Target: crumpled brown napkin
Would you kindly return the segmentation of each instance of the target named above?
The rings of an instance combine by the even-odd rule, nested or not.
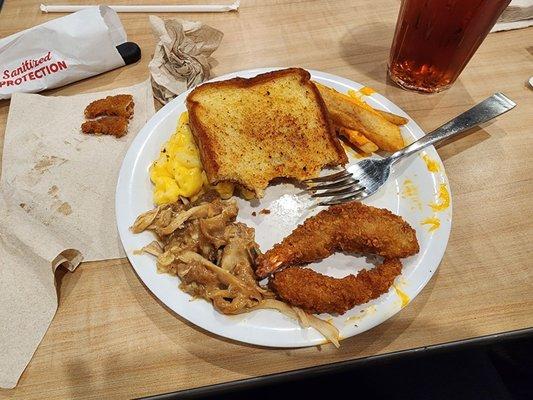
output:
[[[58,304],[54,276],[54,271],[61,265],[72,271],[76,268],[83,258],[79,251],[72,249],[66,249],[64,243],[68,241],[68,234],[64,232],[50,232],[41,222],[29,215],[6,193],[0,191],[0,354],[0,388],[14,388],[18,380],[48,328],[57,309]]]
[[[189,88],[209,79],[211,67],[209,61],[209,57],[218,47],[223,37],[223,32],[202,23],[176,19],[168,19],[164,20],[155,16],[149,16],[154,33],[159,39],[153,58],[149,64],[149,69],[151,74],[154,97],[163,104],[165,104]]]

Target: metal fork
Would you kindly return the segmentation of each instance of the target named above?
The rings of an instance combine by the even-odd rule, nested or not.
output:
[[[429,146],[459,134],[480,124],[488,121],[508,111],[517,105],[502,93],[495,94],[411,144],[385,158],[369,158],[361,161],[341,171],[326,176],[305,180],[306,190],[311,193],[312,198],[327,198],[316,205],[321,206],[327,206],[355,200],[360,200],[372,195],[385,183],[389,176],[391,166],[401,159],[409,156]]]

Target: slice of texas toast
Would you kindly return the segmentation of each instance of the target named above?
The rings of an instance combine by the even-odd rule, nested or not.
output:
[[[214,184],[221,181],[234,182],[253,192],[260,198],[271,179],[283,177],[301,180],[316,176],[323,167],[347,163],[346,155],[332,128],[325,105],[318,90],[310,80],[310,73],[297,67],[258,75],[251,79],[238,78],[204,84],[192,91],[187,98],[190,125],[199,148],[203,165],[210,183]]]

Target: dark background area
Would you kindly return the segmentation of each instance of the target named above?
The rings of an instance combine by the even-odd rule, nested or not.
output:
[[[204,399],[231,400],[250,399],[254,400],[306,399],[320,398],[326,400],[337,396],[363,399],[474,399],[500,399],[525,400],[533,399],[533,330],[529,329],[493,338],[469,341],[354,361],[248,380],[178,392],[154,397],[154,399]]]

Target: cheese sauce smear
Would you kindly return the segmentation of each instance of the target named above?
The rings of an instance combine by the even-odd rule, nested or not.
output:
[[[403,186],[401,194],[403,198],[411,200],[412,203],[416,208],[421,209],[422,205],[421,201],[419,197],[419,192],[417,187],[414,182],[410,179],[405,179],[403,183]]]
[[[439,218],[435,217],[428,217],[421,222],[422,225],[429,225],[429,227],[428,231],[431,232],[432,232],[438,229],[439,228],[441,223]]]
[[[369,96],[376,92],[374,89],[366,86],[360,89],[359,92],[364,95]]]
[[[446,184],[441,184],[440,183],[438,197],[439,195],[439,203],[430,203],[429,206],[435,211],[442,211],[448,208],[450,204],[450,195],[448,190]]]
[[[428,170],[429,171],[435,173],[440,171],[440,167],[437,161],[433,159],[427,154],[423,153],[422,158],[425,163]]]
[[[410,298],[405,292],[400,289],[395,285],[394,284],[394,288],[401,302],[401,308],[403,308],[409,303],[410,299]]]

